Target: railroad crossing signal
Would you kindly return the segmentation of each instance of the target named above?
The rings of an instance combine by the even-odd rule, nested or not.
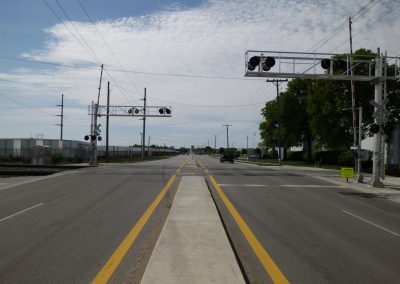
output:
[[[375,85],[375,99],[372,103],[375,108],[375,112],[373,116],[375,119],[375,124],[370,129],[374,134],[373,174],[372,182],[374,187],[383,187],[379,177],[383,175],[379,168],[379,163],[383,164],[383,147],[380,147],[381,142],[381,129],[388,131],[388,125],[384,126],[388,119],[390,113],[386,108],[386,102],[382,97],[382,89],[385,98],[386,80],[399,80],[400,76],[400,57],[392,57],[380,54],[380,49],[378,48],[377,56],[372,60],[370,56],[359,59],[353,59],[350,54],[313,53],[301,52],[263,51],[248,50],[245,54],[245,77],[254,77],[289,78],[338,80],[359,81],[373,82]],[[357,69],[353,68],[358,65],[366,66],[367,74],[361,72],[357,74]],[[391,68],[391,72],[387,71]]]
[[[97,114],[99,117],[103,116],[114,116],[145,117],[172,117],[172,106],[146,106],[146,112],[143,106],[109,106],[109,114],[107,115],[107,106],[99,105]],[[89,105],[88,112],[89,115],[93,115],[91,107]]]

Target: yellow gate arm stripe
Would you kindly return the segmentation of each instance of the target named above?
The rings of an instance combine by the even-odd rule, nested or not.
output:
[[[266,271],[273,281],[275,283],[289,283],[288,279],[285,276],[278,267],[251,230],[243,219],[230,201],[220,187],[216,181],[213,176],[210,175],[209,177],[213,185],[217,191],[220,197],[236,222],[245,237],[260,261]]]
[[[177,175],[173,175],[162,190],[147,209],[125,238],[111,256],[103,267],[99,272],[92,282],[92,284],[107,283],[119,265],[134,242],[144,226],[164,196],[171,186]]]

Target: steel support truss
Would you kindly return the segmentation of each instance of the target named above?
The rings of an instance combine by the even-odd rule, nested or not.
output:
[[[353,59],[353,69],[354,73],[351,77],[350,58],[350,54],[319,53],[297,52],[267,51],[262,51],[248,50],[245,54],[245,77],[252,77],[290,78],[317,79],[342,80],[367,81],[372,81],[376,79],[375,72],[375,59],[367,56],[363,59]],[[399,79],[400,65],[400,57],[391,57],[385,56],[386,64],[394,68],[393,72],[388,72],[392,76],[386,76],[386,80],[395,80]],[[264,65],[260,64],[253,70],[249,70],[249,60],[255,56],[259,57],[262,63],[268,57],[274,58],[275,64],[267,71],[262,70]],[[340,60],[345,64],[345,71],[339,74],[335,70],[334,64],[330,64],[329,69],[323,69],[320,63],[324,60],[329,60],[333,62]],[[355,73],[360,65],[366,69],[363,74],[359,74]],[[358,54],[356,57],[361,58]]]
[[[350,54],[317,53],[299,52],[267,51],[262,51],[248,50],[245,54],[245,77],[296,78],[317,80],[320,79],[330,80],[363,81],[374,83],[375,87],[375,95],[374,99],[371,103],[375,110],[373,116],[375,123],[379,125],[380,130],[374,134],[373,168],[372,181],[373,187],[384,187],[380,179],[385,177],[382,169],[384,165],[382,149],[382,130],[384,125],[387,121],[390,113],[386,108],[387,97],[386,90],[386,80],[400,80],[400,57],[391,57],[380,53],[379,47],[376,57],[356,55],[357,59],[350,60]],[[358,152],[359,156],[361,147],[361,141],[359,141]]]
[[[109,106],[109,112],[108,116],[117,116],[140,117],[171,117],[172,110],[171,106],[146,106],[145,110],[143,106]],[[98,114],[97,112],[98,117],[107,116],[107,106],[99,105],[98,108]],[[88,105],[88,114],[92,116],[92,107]]]

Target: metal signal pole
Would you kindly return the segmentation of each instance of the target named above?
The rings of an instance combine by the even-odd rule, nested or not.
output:
[[[143,102],[144,100],[143,118],[143,124],[142,141],[142,149],[141,153],[142,159],[144,159],[145,151],[145,142],[146,134],[145,136],[146,120],[146,88],[144,88],[144,97]]]
[[[373,152],[373,164],[372,181],[373,187],[383,187],[383,183],[381,182],[380,175],[381,177],[380,171],[381,149],[380,150],[381,144],[381,130],[374,134],[373,147],[374,151]],[[379,47],[377,51],[377,56],[375,60],[375,75],[377,78],[375,83],[375,87],[374,100],[378,106],[382,104],[382,78],[381,80],[382,72],[382,59]],[[380,124],[378,120],[375,116],[374,123]],[[374,110],[378,113],[378,108],[375,106]]]
[[[107,109],[106,126],[106,161],[109,162],[109,113],[110,95],[110,83],[108,80],[107,91]]]
[[[280,112],[279,93],[279,83],[288,81],[288,79],[276,79],[270,80],[268,78],[266,82],[270,82],[276,85],[277,95],[277,107],[278,115],[277,113],[278,127],[278,156],[279,154],[278,162],[280,166],[281,164],[281,144],[280,119]]]
[[[97,139],[98,133],[97,120],[98,114],[99,104],[101,89],[102,78],[103,70],[103,63],[101,66],[101,73],[99,85],[98,89],[98,93],[97,104],[94,105],[94,110],[93,125],[91,141],[92,149],[91,158],[89,164],[93,166],[97,166]]]

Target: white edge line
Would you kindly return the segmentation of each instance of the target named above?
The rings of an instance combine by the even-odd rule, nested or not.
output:
[[[345,210],[341,210],[341,211],[358,219],[363,221],[380,229],[398,237],[400,237],[400,234],[392,231],[381,226],[363,218]]]
[[[1,222],[16,216],[33,209],[40,206],[44,204],[45,203],[40,203],[38,204],[33,206],[18,212],[1,219],[0,218],[0,222]]]
[[[254,184],[219,184],[219,186],[224,187],[268,187],[268,185]]]
[[[346,186],[338,185],[292,185],[288,184],[286,185],[278,185],[281,187],[290,187],[307,188],[343,188]]]

